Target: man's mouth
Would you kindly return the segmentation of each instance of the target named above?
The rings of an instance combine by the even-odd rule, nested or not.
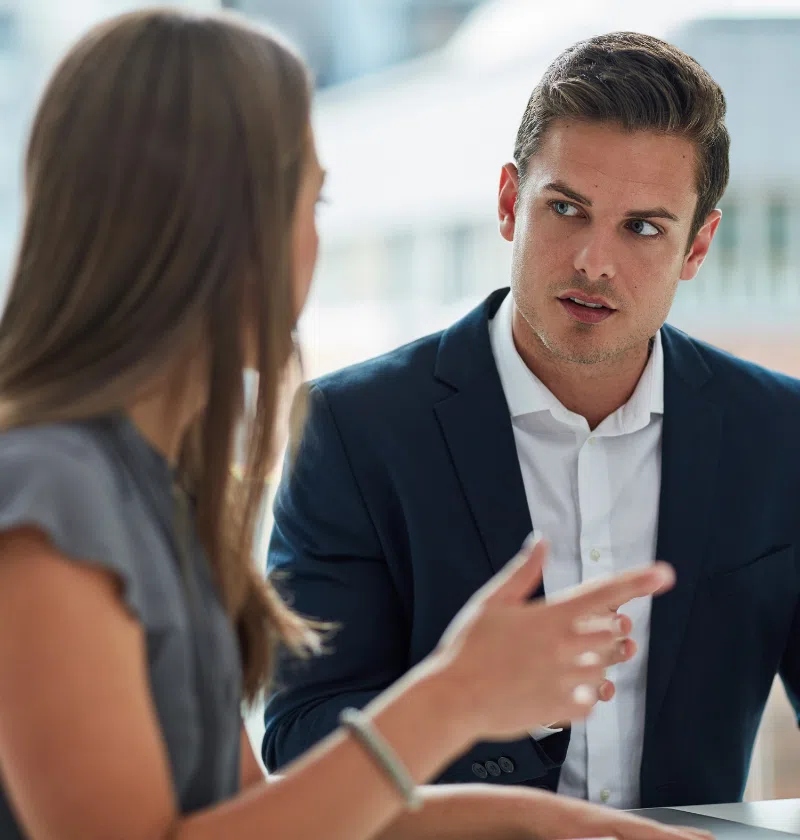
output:
[[[558,299],[564,309],[571,318],[582,323],[597,324],[607,319],[617,311],[603,299],[579,294],[568,294],[558,298]]]
[[[592,303],[587,301],[583,301],[577,298],[573,297],[566,298],[579,305],[584,306],[591,308],[606,308],[603,304],[597,303]]]

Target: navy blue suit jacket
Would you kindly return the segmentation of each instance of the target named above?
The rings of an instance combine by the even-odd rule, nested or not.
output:
[[[501,290],[451,328],[379,358],[323,378],[312,386],[308,424],[294,465],[287,469],[275,503],[275,525],[269,552],[269,568],[284,573],[293,605],[302,613],[342,624],[327,655],[302,664],[282,659],[277,691],[267,704],[263,758],[273,771],[298,756],[336,727],[338,714],[346,706],[363,706],[432,650],[451,619],[468,598],[515,554],[532,527],[509,415],[490,346],[487,323],[507,291]],[[642,807],[734,801],[742,796],[757,728],[775,675],[781,674],[796,710],[800,708],[800,383],[732,357],[665,325],[662,332],[665,372],[661,488],[656,555],[677,568],[677,587],[653,601],[641,781]],[[479,744],[442,774],[441,781],[476,781],[473,765],[508,757],[514,769],[486,781],[555,788],[570,736],[567,732],[541,740]]]

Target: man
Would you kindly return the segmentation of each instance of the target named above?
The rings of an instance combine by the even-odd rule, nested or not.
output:
[[[780,673],[795,704],[800,693],[800,580],[795,552],[800,540],[800,383],[721,353],[664,324],[679,282],[694,279],[710,247],[722,214],[715,208],[728,182],[728,144],[723,93],[702,67],[673,46],[644,35],[615,33],[577,44],[556,59],[533,92],[516,138],[515,161],[502,169],[498,205],[500,233],[513,244],[511,291],[501,290],[452,328],[385,356],[325,378],[312,386],[307,433],[277,496],[269,565],[288,574],[293,603],[301,612],[341,624],[327,656],[281,670],[278,694],[268,702],[263,757],[271,769],[283,765],[333,729],[342,707],[363,705],[431,650],[456,610],[505,562],[533,526],[547,535],[554,549],[543,579],[548,597],[588,579],[663,559],[676,566],[678,586],[663,598],[634,601],[622,608],[633,620],[639,655],[610,671],[617,695],[596,707],[586,724],[546,726],[522,742],[479,745],[445,772],[441,780],[529,784],[624,808],[734,801],[743,794],[753,742],[774,675]]]

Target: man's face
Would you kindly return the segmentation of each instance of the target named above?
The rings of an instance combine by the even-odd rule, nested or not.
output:
[[[687,242],[697,201],[695,186],[696,156],[694,144],[683,138],[646,131],[625,132],[615,126],[601,123],[558,121],[550,126],[540,150],[531,157],[521,188],[514,165],[503,167],[499,200],[501,235],[513,242],[512,288],[523,334],[514,336],[535,353],[544,349],[554,359],[581,364],[612,363],[642,349],[666,319],[680,280],[692,279],[701,265],[719,221],[719,211],[714,211],[691,243]]]

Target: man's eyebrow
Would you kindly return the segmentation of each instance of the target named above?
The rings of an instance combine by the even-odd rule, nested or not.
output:
[[[557,192],[572,200],[588,206],[592,206],[592,201],[571,188],[565,183],[561,181],[555,181],[547,184],[544,189],[547,191],[552,191]]]
[[[666,219],[671,221],[678,222],[680,218],[666,208],[662,206],[650,209],[638,210],[633,210],[626,213],[624,217],[639,219],[657,218]]]
[[[626,218],[642,219],[657,218],[678,222],[679,220],[678,216],[663,206],[645,209],[637,209],[629,211],[625,214]],[[545,190],[557,192],[569,199],[587,206],[592,206],[592,201],[568,186],[567,184],[561,181],[555,181],[549,183],[545,186]]]

